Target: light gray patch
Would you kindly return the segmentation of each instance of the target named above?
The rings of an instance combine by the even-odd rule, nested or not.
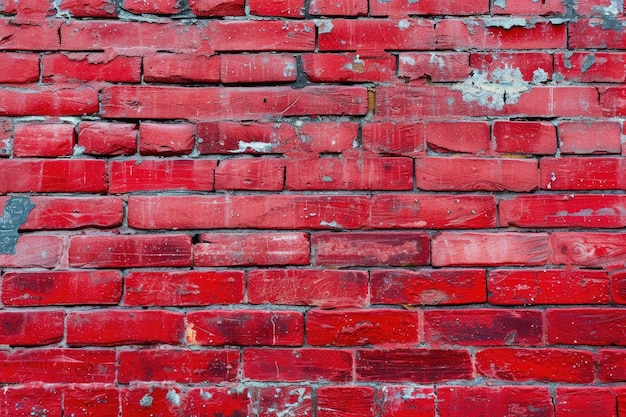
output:
[[[525,27],[528,23],[527,19],[516,17],[498,17],[494,18],[488,18],[484,19],[485,25],[487,27],[500,27],[506,29],[510,29],[517,26],[520,27]]]
[[[595,60],[595,54],[591,53],[587,55],[583,61],[581,68],[582,73],[584,73],[594,64]]]
[[[141,407],[151,407],[153,402],[153,397],[148,394],[146,394],[140,399],[140,403],[139,403]]]
[[[26,221],[29,214],[35,206],[28,197],[11,197],[6,203],[2,217],[0,217],[0,254],[15,254],[15,249],[19,236],[18,230]]]
[[[532,86],[524,80],[519,68],[504,67],[495,69],[490,75],[486,72],[478,71],[474,71],[468,79],[452,88],[463,93],[462,97],[465,102],[476,102],[480,105],[490,108],[501,110],[505,104],[513,104],[517,103],[522,93],[530,90]]]
[[[494,6],[504,9],[506,8],[506,0],[494,0],[493,3]]]
[[[166,399],[173,405],[177,407],[180,407],[181,403],[181,398],[179,394],[174,390],[170,389],[166,395]]]
[[[566,69],[572,69],[572,65],[570,59],[572,57],[573,53],[572,51],[566,51],[564,55],[564,65]]]
[[[533,84],[540,84],[548,81],[548,73],[544,70],[541,68],[537,68],[533,73],[533,81],[532,79]]]

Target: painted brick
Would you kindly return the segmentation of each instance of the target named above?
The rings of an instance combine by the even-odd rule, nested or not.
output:
[[[63,412],[63,404],[62,391],[53,387],[48,387],[38,384],[33,385],[13,387],[6,390],[0,398],[4,404],[0,404],[0,411],[5,415],[10,415],[18,417],[35,416],[62,416]]]
[[[441,310],[425,311],[424,316],[424,330],[426,342],[435,345],[496,346],[512,345],[519,346],[535,346],[542,343],[542,333],[543,325],[542,312],[530,310],[507,310],[485,309],[476,309],[472,310]]]
[[[243,302],[244,294],[244,273],[240,271],[231,270],[227,271],[134,271],[127,274],[124,279],[124,305],[131,306],[186,306],[239,303]]]
[[[545,387],[524,387],[512,386],[490,387],[458,387],[438,387],[439,417],[452,417],[461,415],[475,417],[484,416],[486,411],[491,415],[506,415],[513,412],[525,417],[555,417],[554,409],[549,388]]]
[[[258,413],[259,417],[273,417],[282,413],[295,415],[305,417],[311,417],[313,413],[312,388],[304,386],[295,386],[270,387],[263,387],[259,389],[259,400]]]
[[[327,386],[317,389],[317,417],[360,417],[375,416],[375,390],[371,387],[355,387],[333,386]]]
[[[229,51],[244,52],[253,51],[257,52],[292,51],[311,51],[315,49],[315,30],[314,23],[309,21],[257,20],[218,20],[210,23],[207,30],[202,33],[210,39],[212,47],[217,51]],[[290,0],[296,2],[302,0]],[[255,0],[260,4],[260,0]]]
[[[493,125],[493,135],[496,152],[503,153],[537,154],[542,155],[552,155],[556,153],[557,147],[557,139],[556,128],[552,123],[546,122],[516,122],[496,121]]]
[[[205,17],[214,16],[243,16],[245,13],[244,4],[245,6],[245,0],[189,0],[189,5],[193,13],[197,16]]]
[[[42,78],[44,82],[60,82],[103,81],[119,83],[126,83],[139,82],[141,77],[141,57],[120,56],[111,56],[106,54],[98,53],[67,53],[69,54],[57,53],[59,54],[42,55]]]
[[[420,123],[407,123],[380,122],[376,123],[366,123],[363,127],[362,135],[363,137],[363,147],[366,151],[370,151],[380,154],[403,155],[413,156],[425,154],[425,146],[424,125]]]
[[[496,203],[492,196],[424,194],[381,194],[373,196],[371,214],[371,227],[384,229],[389,228],[422,228],[435,229],[460,228],[464,229],[483,228],[488,228],[496,226]]]
[[[593,415],[611,417],[617,417],[616,402],[616,394],[610,388],[596,387],[581,388],[575,387],[557,387],[555,399],[555,408],[557,417],[567,416],[568,417],[579,417]]]
[[[571,52],[565,53],[559,52],[554,54],[555,66],[555,72],[560,73],[565,81],[588,82],[622,83],[626,81],[626,75],[624,75],[624,54],[618,53],[588,52]]]
[[[590,384],[595,380],[595,362],[593,353],[574,350],[540,349],[496,348],[482,350],[476,353],[477,372],[485,377],[498,380],[513,381],[531,381]]]
[[[430,122],[425,125],[425,131],[427,146],[434,151],[441,153],[457,153],[487,154],[491,151],[490,128],[489,124],[485,122],[468,122],[461,121],[457,122]]]
[[[548,0],[540,2],[535,2],[531,0],[516,0],[503,3],[496,0],[492,0],[491,13],[501,15],[541,15],[566,14],[566,6],[561,1],[555,0]]]
[[[74,126],[70,124],[18,124],[14,127],[13,148],[13,155],[16,157],[51,157],[72,156],[74,149]]]
[[[243,228],[266,229],[357,229],[366,223],[369,215],[370,201],[368,197],[351,195],[332,195],[328,196],[306,195],[262,195],[246,196],[236,195],[234,196],[138,196],[129,198],[129,226],[141,229],[196,229]],[[197,216],[206,210],[211,210],[212,216]]]
[[[307,348],[296,349],[274,348],[248,348],[243,350],[243,375],[251,380],[288,382],[305,381],[325,381],[346,382],[352,380],[353,362],[353,354],[347,350]],[[329,367],[330,362],[333,366]]]
[[[415,159],[416,183],[418,189],[438,191],[474,191],[478,190],[491,191],[532,191],[538,187],[538,167],[537,160],[531,159],[496,159],[461,157],[457,158],[432,157],[425,157]],[[445,176],[441,176],[441,172],[446,172]]]
[[[433,238],[432,243],[432,258],[431,265],[436,266],[492,266],[515,265],[542,265],[547,262],[549,255],[548,235],[544,233],[527,233],[505,232],[496,233],[474,232],[443,232]]]
[[[224,345],[247,346],[301,346],[303,342],[303,330],[304,326],[302,313],[294,311],[222,310],[188,312],[187,317],[187,343],[194,345],[220,346]]]
[[[79,17],[113,17],[117,16],[115,5],[106,0],[61,0],[59,6],[60,10],[69,12],[72,16]]]
[[[3,365],[0,369],[0,379],[3,383],[12,384],[26,383],[36,381],[47,383],[111,383],[115,381],[116,358],[115,351],[98,349],[82,350],[63,348],[42,348],[38,349],[20,349],[0,352]]]
[[[164,344],[177,345],[181,343],[184,333],[184,315],[180,313],[162,310],[134,310],[109,309],[105,310],[75,311],[68,314],[67,321],[66,341],[69,346],[107,346],[145,344]]]
[[[382,404],[380,408],[381,417],[436,417],[436,404],[435,406],[436,395],[433,388],[423,387],[417,387],[410,385],[388,385],[381,388]]]
[[[161,0],[153,1],[148,3],[141,0],[123,0],[122,7],[128,11],[135,14],[147,13],[156,14],[176,14],[178,11],[178,4],[177,0]]]
[[[262,16],[284,17],[299,18],[304,17],[305,7],[305,0],[249,0],[248,5],[251,14]]]
[[[239,83],[243,84],[252,83],[286,83],[296,81],[297,75],[297,68],[296,59],[293,55],[285,54],[259,54],[243,55],[227,54],[220,56],[220,78],[223,83]]]
[[[598,371],[599,379],[604,382],[621,382],[626,380],[626,376],[624,364],[626,363],[626,356],[624,351],[616,349],[603,349],[598,352]]]
[[[501,52],[496,53],[482,52],[478,52],[470,54],[470,66],[474,69],[493,77],[494,72],[509,68],[515,70],[519,70],[523,80],[527,82],[541,82],[553,79],[553,58],[551,54],[543,52]]]
[[[358,350],[356,358],[356,377],[358,381],[375,382],[401,382],[424,383],[434,383],[451,380],[471,379],[473,375],[473,367],[469,353],[465,350],[439,350],[417,349],[381,350],[369,350]]]
[[[63,338],[65,313],[59,310],[33,310],[31,311],[4,311],[0,312],[0,344],[12,346],[26,346],[47,345],[57,343]]]
[[[0,54],[0,59],[3,63],[3,71],[0,75],[0,82],[5,83],[31,83],[39,80],[39,56],[36,54],[16,53],[4,52]]]
[[[0,116],[27,116],[38,115],[61,116],[79,116],[85,114],[94,114],[98,112],[98,91],[90,86],[75,86],[71,87],[59,86],[52,87],[40,87],[34,90],[25,88],[7,87],[0,88]]]
[[[611,154],[617,154],[621,153],[621,131],[620,124],[615,122],[591,121],[573,121],[559,123],[558,130],[561,154],[602,154],[606,153]]]
[[[11,140],[13,125],[11,119],[5,118],[0,117],[0,157],[7,157],[11,156],[12,151]]]
[[[58,271],[36,272],[23,272],[6,272],[2,277],[1,301],[6,306],[34,306],[57,305],[114,305],[118,303],[122,294],[122,277],[118,271]]]
[[[458,52],[419,53],[413,52],[399,53],[399,61],[398,76],[405,77],[410,80],[414,80],[422,78],[426,78],[434,82],[448,82],[461,81],[470,76],[471,70],[469,63],[469,54]]]
[[[286,161],[286,176],[285,187],[289,190],[413,190],[413,162],[410,158],[389,157],[367,158],[332,158],[304,159],[294,159]]]
[[[215,181],[214,186],[216,190],[248,190],[271,191],[282,191],[285,181],[285,161],[281,159],[268,158],[258,159],[246,158],[244,159],[229,159],[221,160],[215,170]]]
[[[358,147],[359,125],[356,123],[344,121],[338,122],[320,122],[304,123],[298,128],[297,135],[298,140],[296,144],[294,152],[319,153],[339,153],[353,149]]]
[[[175,266],[189,266],[191,262],[191,238],[187,235],[172,234],[168,235],[154,235],[78,236],[71,237],[68,252],[70,266],[88,268],[117,268]]]
[[[404,310],[384,309],[367,310],[359,309],[357,310],[312,310],[307,313],[306,320],[306,329],[307,343],[314,346],[354,346],[384,344],[415,344],[419,342],[418,327],[418,313]]]
[[[364,53],[338,54],[305,54],[302,58],[304,71],[309,81],[314,82],[384,82],[395,78],[396,62],[395,57],[390,54],[381,52],[376,53],[372,52],[362,52]]]
[[[220,56],[210,55],[201,55],[174,53],[155,53],[146,55],[143,59],[143,71],[144,81],[156,83],[218,83],[220,80]]]
[[[119,410],[119,392],[117,388],[110,384],[105,385],[100,385],[93,387],[76,386],[63,390],[63,411],[70,415],[78,415],[85,410],[92,415],[115,415]]]
[[[260,265],[270,266],[275,265],[308,265],[310,261],[309,235],[305,233],[294,233],[206,233],[201,235],[201,243],[195,244],[193,262],[194,266],[219,266],[217,267]]]
[[[360,266],[400,266],[423,265],[428,264],[430,256],[430,239],[426,233],[414,232],[345,232],[341,233],[325,232],[313,234],[311,242],[314,264],[335,267]]]
[[[119,194],[140,191],[184,190],[189,191],[212,191],[214,184],[214,171],[218,162],[214,160],[168,159],[143,159],[137,160],[110,161],[110,193]]]
[[[88,122],[81,122],[78,126],[78,144],[85,154],[99,156],[133,155],[137,149],[137,128],[136,124],[124,123]]]
[[[443,0],[445,1],[429,0],[412,3],[398,0],[383,1],[377,0],[370,2],[370,13],[374,16],[400,16],[412,14],[429,15],[460,15],[483,14],[488,13],[489,9],[489,0],[471,0],[458,4],[453,0]]]
[[[599,232],[589,233],[565,232],[556,232],[550,235],[550,243],[552,254],[550,261],[554,264],[573,265],[587,267],[593,267],[614,268],[623,266],[625,261],[624,256],[626,249],[626,235],[619,233],[603,233]]]
[[[323,0],[311,0],[309,6],[309,13],[313,15],[336,16],[363,16],[368,14],[368,0],[349,0],[345,1]]]
[[[255,304],[311,305],[326,308],[360,307],[365,305],[368,292],[368,276],[365,271],[294,269],[253,270],[248,273],[248,303]]]
[[[612,345],[623,346],[625,342],[625,331],[626,327],[624,314],[618,309],[586,308],[574,308],[572,309],[551,309],[546,311],[547,339],[548,344],[575,345],[608,346]]]
[[[583,304],[609,304],[609,279],[605,271],[572,270],[515,270],[498,270],[490,272],[487,281],[489,297],[489,303],[497,305],[546,305],[555,304],[560,305]]]
[[[422,305],[455,305],[484,303],[487,299],[485,280],[486,274],[484,270],[476,269],[440,269],[436,270],[378,270],[370,272],[371,304]]]
[[[622,272],[615,272],[610,275],[611,297],[612,302],[618,304],[626,304],[626,275]]]
[[[623,5],[616,4],[609,0],[580,0],[574,7],[574,8],[578,16],[600,16],[604,14],[614,14],[623,13]]]
[[[57,236],[35,235],[24,235],[19,237],[14,246],[4,247],[2,253],[0,253],[0,267],[5,268],[54,268],[60,263],[63,250],[63,239]],[[6,237],[2,243],[7,243]]]
[[[2,45],[3,51],[48,50],[53,51],[59,49],[59,38],[58,33],[60,22],[49,21],[45,22],[38,22],[35,24],[24,22],[26,24],[21,24],[9,18],[0,18],[0,39],[3,39]]]
[[[626,39],[626,34],[621,29],[624,25],[624,19],[616,16],[612,19],[609,18],[606,22],[603,19],[596,17],[589,19],[577,19],[573,22],[568,23],[569,41],[569,48],[575,49],[582,48],[598,48],[602,49],[611,48],[619,49]]]
[[[197,147],[200,154],[257,154],[282,153],[293,148],[296,138],[296,131],[294,127],[285,123],[247,123],[225,122],[213,122],[207,123],[201,122],[196,125],[198,142]]]
[[[194,145],[194,126],[191,124],[171,124],[141,123],[139,127],[140,147],[140,153],[143,155],[162,155],[166,156],[173,155],[184,155],[189,154],[193,151]]]
[[[175,349],[144,349],[140,350],[123,350],[118,353],[118,381],[125,384],[140,381],[174,381],[182,383],[187,383],[226,382],[235,380],[239,363],[239,352],[235,349],[204,350],[198,351]]]

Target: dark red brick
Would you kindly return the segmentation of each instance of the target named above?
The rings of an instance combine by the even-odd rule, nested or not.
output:
[[[65,312],[57,310],[34,310],[30,311],[0,311],[0,344],[12,346],[30,346],[54,344],[62,340],[64,332],[64,328]]]

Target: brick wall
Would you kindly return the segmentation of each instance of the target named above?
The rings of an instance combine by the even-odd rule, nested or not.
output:
[[[620,0],[173,0],[0,0],[0,187],[0,416],[419,417],[626,417],[626,287],[626,164],[622,135],[626,103],[626,16]]]

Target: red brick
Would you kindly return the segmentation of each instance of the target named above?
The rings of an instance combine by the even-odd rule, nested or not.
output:
[[[195,191],[212,191],[214,181],[213,177],[217,161],[213,160],[171,159],[143,159],[137,160],[111,161],[110,170],[110,193],[119,194],[140,191],[162,191],[166,190]]]
[[[466,1],[460,4],[452,0],[429,0],[414,2],[406,2],[399,0],[382,1],[378,0],[370,2],[370,14],[373,16],[398,16],[418,14],[419,15],[458,15],[487,14],[489,11],[489,0],[472,0]]]
[[[0,177],[4,179],[0,184],[0,193],[29,192],[55,193],[59,192],[88,193],[96,193],[108,191],[106,161],[98,160],[76,159],[69,160],[65,159],[53,160],[35,159],[14,160],[0,160]]]
[[[420,123],[410,123],[381,122],[377,123],[367,123],[363,125],[362,138],[363,136],[363,148],[367,151],[374,152],[380,154],[416,156],[425,154],[425,146],[424,125]]]
[[[16,22],[20,24],[40,24],[46,22],[46,17],[50,16],[52,11],[52,5],[50,1],[26,0],[21,0],[16,6]]]
[[[124,0],[122,4],[123,8],[132,13],[137,14],[147,13],[160,15],[175,14],[179,12],[178,4],[178,0],[160,0],[148,2],[141,0]]]
[[[259,396],[258,417],[272,417],[284,415],[288,416],[290,412],[292,416],[311,417],[313,413],[312,388],[303,386],[283,386],[279,387],[263,387],[259,389]]]
[[[353,354],[346,350],[306,348],[299,349],[257,348],[248,348],[243,350],[243,373],[244,377],[251,380],[288,382],[301,381],[326,381],[347,382],[352,380],[353,362]]]
[[[349,51],[372,50],[428,50],[434,48],[436,41],[434,24],[433,20],[411,19],[365,19],[361,20],[347,19],[337,19],[321,21],[318,28],[318,43],[319,51]]]
[[[75,236],[70,239],[69,250],[69,261],[71,267],[117,268],[176,266],[189,266],[191,262],[191,238],[187,235],[174,234],[166,235],[156,235],[152,235]]]
[[[487,154],[491,151],[490,128],[489,124],[485,122],[471,122],[460,121],[456,122],[430,122],[425,125],[425,129],[426,141],[429,148],[440,153],[458,153]]]
[[[189,390],[186,398],[187,404],[183,412],[183,416],[201,416],[209,411],[215,416],[229,416],[233,417],[254,415],[256,411],[252,404],[251,399],[253,392],[246,388],[207,387],[209,388],[194,388]]]
[[[74,126],[70,124],[17,124],[14,129],[13,155],[16,157],[49,157],[72,156],[74,148]]]
[[[621,153],[621,128],[619,122],[603,121],[567,121],[558,123],[558,129],[561,154],[599,154],[610,153],[617,154]]]
[[[496,233],[468,232],[459,233],[451,232],[443,232],[432,239],[432,266],[492,266],[515,265],[543,265],[547,263],[549,254],[548,235],[544,233],[527,233],[505,232]]]
[[[2,303],[7,306],[34,306],[57,305],[113,305],[118,304],[122,294],[122,279],[119,271],[71,271],[23,272],[6,272],[2,278]]]
[[[616,402],[616,394],[611,388],[605,387],[556,387],[555,403],[556,417],[586,417],[588,416],[617,417]]]
[[[352,310],[310,310],[306,317],[306,331],[307,343],[314,346],[354,346],[384,344],[415,344],[419,342],[418,327],[418,314],[412,311],[389,309],[377,309],[371,310],[356,309]]]
[[[250,10],[250,14],[255,15],[266,16],[300,18],[304,17],[305,7],[305,0],[249,0],[248,5]]]
[[[12,346],[28,346],[54,344],[62,340],[64,330],[64,323],[65,313],[62,311],[52,310],[46,311],[39,310],[35,311],[0,311],[0,344]]]
[[[61,0],[59,6],[60,10],[69,12],[71,16],[78,17],[113,17],[117,16],[115,5],[106,0]]]
[[[563,304],[567,305],[574,304],[609,304],[609,280],[607,274],[602,271],[572,270],[517,270],[497,270],[490,273],[487,281],[489,297],[489,303],[497,305],[526,305]]]
[[[86,411],[90,416],[113,416],[120,411],[119,390],[114,385],[107,385],[103,386],[74,386],[63,389],[63,410],[66,415],[80,415]]]
[[[424,329],[426,342],[435,345],[503,346],[507,345],[524,346],[534,346],[542,343],[543,320],[541,311],[518,310],[475,309],[473,310],[453,310],[425,311],[424,316]]]
[[[408,52],[399,54],[399,61],[398,76],[405,77],[410,80],[425,78],[433,82],[448,82],[461,81],[465,79],[470,75],[471,71],[469,64],[469,54],[458,52],[423,52],[419,53],[415,52]]]
[[[0,253],[0,267],[5,268],[27,268],[31,267],[50,268],[54,268],[60,263],[63,250],[63,239],[57,236],[31,235],[21,235],[18,239],[12,252],[9,247],[9,253]]]
[[[88,122],[81,122],[78,126],[78,144],[85,154],[91,155],[102,156],[132,155],[137,151],[137,128],[136,124],[124,123]]]
[[[560,158],[542,158],[540,165],[540,184],[542,189],[555,190],[615,190],[626,189],[626,178],[623,174],[623,162],[621,158],[609,157],[584,158],[578,157],[562,157]]]
[[[298,127],[297,133],[296,152],[311,153],[339,153],[353,149],[358,147],[359,127],[357,123],[345,121],[335,121],[333,122],[318,122],[304,123]]]
[[[623,5],[616,3],[612,0],[579,0],[574,6],[574,10],[578,16],[597,16],[605,14],[612,14],[611,9],[618,13],[623,13]]]
[[[491,387],[479,386],[475,387],[468,386],[438,387],[437,394],[439,417],[454,417],[459,416],[476,417],[488,415],[497,416],[517,415],[525,417],[554,417],[554,409],[549,388],[539,386],[527,387],[511,386]]]
[[[312,82],[383,82],[395,79],[396,61],[395,57],[390,54],[382,52],[374,52],[366,51],[366,52],[346,54],[307,54],[302,56],[304,71],[308,80]]]
[[[310,305],[326,308],[359,307],[365,305],[368,291],[368,277],[365,271],[296,269],[273,270],[254,270],[249,272],[248,279],[248,302],[252,304],[261,304]]]
[[[221,160],[215,171],[215,182],[214,186],[216,190],[247,190],[280,191],[283,189],[285,180],[285,161],[277,158],[268,158],[258,159],[246,158],[244,159],[229,159]]]
[[[569,43],[569,48],[574,49],[582,48],[587,49],[591,48],[610,49],[621,49],[626,41],[626,34],[622,29],[624,26],[624,19],[616,16],[614,22],[596,17],[589,19],[576,19],[575,21],[568,23]],[[614,24],[615,28],[610,27]]]
[[[200,17],[217,16],[243,16],[245,13],[245,0],[189,0],[189,5],[192,11],[195,15]]]
[[[269,54],[231,55],[221,55],[220,68],[219,70],[221,82],[226,83],[244,84],[249,83],[283,83],[296,81],[297,75],[297,70],[296,59],[293,55],[283,54]]]
[[[187,343],[194,345],[220,346],[224,345],[247,346],[301,346],[303,342],[303,317],[301,312],[291,311],[225,310],[213,310],[209,311],[187,312]]]
[[[552,344],[605,346],[613,345],[620,346],[626,345],[626,317],[621,309],[599,308],[577,308],[575,309],[554,309],[546,311],[547,329],[547,343]]]
[[[313,264],[336,267],[359,266],[400,266],[425,265],[429,263],[430,255],[430,239],[426,233],[416,232],[344,232],[340,233],[328,232],[323,232],[312,235]]]
[[[506,2],[502,2],[492,1],[491,13],[499,15],[501,14],[508,15],[543,15],[564,14],[567,12],[565,4],[558,0],[548,0],[537,2],[530,0],[509,0]]]
[[[315,30],[314,23],[310,21],[258,20],[217,20],[211,22],[203,34],[211,40],[211,45],[218,51],[254,52],[305,51],[313,51],[315,47]]]
[[[143,65],[144,81],[158,83],[218,83],[220,80],[220,56],[179,53],[155,53],[153,54],[147,54],[143,59]]]
[[[626,111],[624,110],[624,106],[626,103],[626,88],[618,87],[609,87],[602,91],[601,94],[600,102],[604,111],[604,115],[609,117],[622,116],[626,115]]]
[[[380,417],[436,417],[436,396],[434,388],[422,387],[418,387],[411,385],[382,386],[382,404],[380,407]]]
[[[4,52],[0,54],[0,59],[3,63],[3,71],[0,75],[0,82],[5,83],[28,83],[37,82],[39,79],[39,57],[37,54],[15,53],[8,53]]]
[[[98,112],[98,91],[90,86],[67,86],[42,87],[38,85],[36,89],[10,87],[0,88],[0,116],[33,116],[37,115],[54,116],[79,116],[85,114],[94,114]]]
[[[326,0],[310,0],[309,13],[313,15],[334,16],[363,16],[368,14],[368,0],[348,0],[344,1]]]
[[[553,79],[553,59],[551,54],[544,52],[501,52],[495,53],[483,52],[481,53],[472,53],[470,56],[470,67],[491,76],[496,70],[511,69],[520,71],[523,80],[527,82],[541,82]]]
[[[267,266],[276,265],[308,265],[310,260],[309,235],[305,233],[291,232],[293,233],[206,233],[201,235],[202,242],[194,245],[194,254],[193,265],[198,266],[238,266],[261,265]]]
[[[79,346],[107,346],[145,344],[166,344],[177,345],[181,343],[184,333],[184,315],[180,313],[162,310],[132,310],[109,309],[105,310],[79,311],[69,312],[67,320],[67,328],[66,341],[68,345]]]
[[[60,53],[55,54],[44,54],[42,57],[42,77],[44,82],[85,81],[129,82],[139,82],[141,77],[141,57],[117,56],[112,57],[107,54],[97,53],[70,53],[66,54]]]
[[[538,165],[536,159],[497,159],[462,157],[457,158],[441,157],[425,157],[416,159],[415,163],[417,187],[422,190],[445,191],[475,191],[479,190],[490,191],[514,191],[521,192],[535,190],[538,185]],[[447,175],[440,175],[443,171]]]
[[[622,212],[622,208],[626,201],[622,195],[602,194],[570,194],[566,195],[549,195],[517,196],[507,200],[499,200],[499,219],[501,226],[535,227],[551,227],[620,228],[626,226],[626,217]]]
[[[11,119],[5,118],[0,117],[0,157],[10,157],[12,152],[11,147],[11,138],[12,134],[13,126]]]
[[[373,387],[325,386],[317,389],[317,417],[375,417],[375,391]]]
[[[239,352],[235,349],[206,350],[198,351],[174,349],[144,349],[140,350],[121,350],[118,355],[118,382],[125,384],[140,381],[172,381],[189,384],[194,383],[205,383],[209,382],[218,383],[232,381],[236,379],[239,362]]]
[[[282,153],[293,148],[296,138],[296,131],[293,126],[283,123],[246,123],[226,122],[202,123],[197,124],[198,150],[200,154],[236,154],[240,153],[253,154]]]
[[[451,228],[488,228],[496,226],[496,203],[492,196],[421,194],[382,194],[373,196],[371,214],[371,227],[385,229],[412,228],[444,229]]]
[[[396,382],[433,383],[451,380],[465,380],[473,378],[473,367],[470,354],[465,350],[398,349],[400,350],[358,350],[356,358],[356,377],[358,381],[373,382]]]
[[[226,228],[231,229],[242,228],[265,229],[356,229],[365,225],[369,217],[370,201],[368,197],[340,195],[325,196],[311,195],[297,195],[293,195],[205,196],[138,196],[129,198],[129,226],[141,229],[207,229]],[[212,216],[197,216],[209,209]]]
[[[59,39],[58,32],[61,20],[52,20],[36,22],[21,22],[26,24],[21,24],[10,18],[0,18],[0,39],[2,39],[2,47],[3,51],[9,51],[14,50],[23,51],[27,50],[42,51],[40,50],[53,51],[59,49]]]
[[[486,302],[487,296],[485,281],[485,271],[477,269],[447,269],[414,271],[410,270],[397,270],[378,270],[370,272],[371,304],[422,305],[446,305],[477,304]]]
[[[0,395],[0,412],[4,416],[18,417],[37,416],[61,417],[63,414],[63,403],[62,390],[57,387],[53,387],[35,383],[26,386],[10,387],[6,387],[5,391]]]
[[[228,270],[230,271],[151,271],[131,272],[125,276],[124,282],[125,286],[124,304],[128,306],[187,306],[221,304],[235,304],[243,302],[244,294],[244,273],[240,271]]]
[[[493,125],[493,137],[495,144],[495,150],[500,153],[538,154],[539,155],[554,155],[557,150],[557,139],[556,128],[551,122],[533,122],[495,121]]]
[[[550,244],[552,251],[550,262],[554,264],[571,265],[600,268],[617,268],[625,266],[624,254],[626,253],[626,234],[616,233],[586,232],[588,233],[570,232],[555,232],[550,237]]]
[[[624,61],[626,55],[621,53],[585,52],[572,52],[568,53],[558,52],[554,54],[555,66],[555,71],[562,76],[564,80],[568,81],[583,82],[593,82],[622,83],[626,81],[626,76],[624,73]]]
[[[111,383],[115,381],[116,367],[116,355],[114,350],[82,350],[62,348],[45,348],[40,349],[22,349],[0,352],[0,356],[3,365],[0,369],[0,380],[6,384],[26,383],[36,381],[46,383]]]
[[[184,155],[189,154],[193,151],[194,145],[194,125],[185,123],[168,124],[152,123],[141,123],[139,127],[140,145],[140,153],[143,155],[162,155],[166,156],[173,155]]]
[[[239,87],[225,88],[133,86],[116,85],[107,87],[103,90],[102,115],[106,118],[194,119],[217,120],[231,119],[256,120],[270,116],[363,115],[367,112],[367,91],[365,87],[355,86],[328,87],[324,86],[312,86],[294,90],[289,87]],[[3,104],[3,95],[0,90],[0,104]]]
[[[487,378],[493,379],[519,382],[524,381],[531,381],[565,383],[592,383],[595,379],[595,362],[593,353],[571,350],[499,348],[484,349],[476,353],[476,367],[479,374]]]
[[[617,272],[610,275],[611,299],[613,303],[618,304],[626,304],[626,273],[622,272]]]
[[[626,381],[626,352],[620,349],[603,349],[598,352],[598,372],[600,381],[605,382],[621,382]]]
[[[289,190],[413,190],[413,159],[394,157],[360,158],[331,158],[303,159],[291,159],[286,162],[286,178],[285,187]]]

